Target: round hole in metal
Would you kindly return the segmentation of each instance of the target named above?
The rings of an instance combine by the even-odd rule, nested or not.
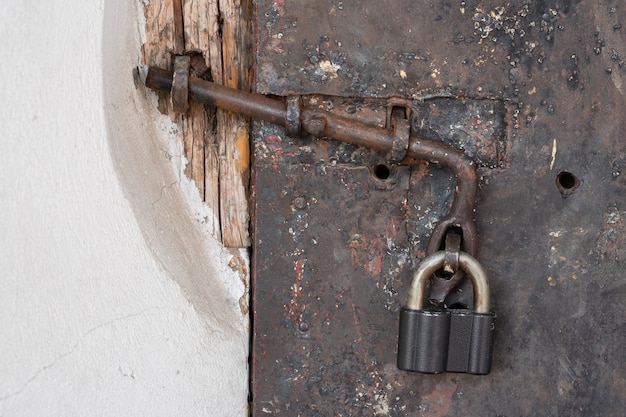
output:
[[[391,172],[390,168],[387,165],[383,164],[379,164],[375,166],[374,165],[373,172],[374,176],[379,179],[382,180],[386,180],[390,178]]]
[[[556,180],[556,185],[560,192],[563,196],[567,196],[573,193],[580,184],[580,180],[576,176],[571,173],[566,171],[562,171],[557,175]]]

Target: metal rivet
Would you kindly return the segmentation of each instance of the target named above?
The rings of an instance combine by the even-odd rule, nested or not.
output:
[[[293,205],[298,209],[302,210],[307,208],[307,202],[305,198],[300,196],[301,197],[296,197],[293,201]]]

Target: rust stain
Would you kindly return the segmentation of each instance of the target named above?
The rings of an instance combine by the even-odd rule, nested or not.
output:
[[[366,235],[358,234],[353,234],[348,242],[346,246],[350,252],[350,257],[352,265],[357,266],[362,266],[367,274],[375,278],[380,276],[382,269],[384,258],[384,246],[385,242],[381,239],[377,237],[370,237]]]
[[[452,409],[453,401],[453,397],[457,390],[457,384],[437,383],[432,391],[422,394],[421,399],[421,404],[426,410],[425,416],[434,417],[444,417],[448,415]]]
[[[272,144],[279,144],[283,142],[282,138],[280,136],[276,135],[271,135],[266,138],[266,142]]]
[[[399,226],[397,223],[397,219],[395,218],[391,218],[387,225],[385,229],[385,237],[388,239],[397,237]]]

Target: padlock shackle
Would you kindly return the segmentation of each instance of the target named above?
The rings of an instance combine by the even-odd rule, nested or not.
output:
[[[424,258],[419,265],[417,270],[414,274],[409,293],[407,308],[413,310],[422,310],[423,306],[426,284],[433,274],[443,266],[445,259],[445,251],[438,251]],[[473,311],[477,313],[489,313],[490,305],[490,295],[486,272],[475,258],[464,252],[460,252],[459,261],[460,268],[465,271],[472,282],[473,288],[474,300]]]

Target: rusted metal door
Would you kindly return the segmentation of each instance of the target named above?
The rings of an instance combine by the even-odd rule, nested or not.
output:
[[[623,271],[626,260],[626,90],[626,3],[617,1],[586,2],[549,0],[516,2],[476,1],[258,1],[257,8],[256,90],[271,95],[303,94],[310,104],[379,126],[388,125],[389,97],[401,98],[414,133],[463,148],[479,167],[479,189],[476,204],[478,235],[477,257],[489,274],[492,307],[498,315],[491,374],[482,377],[459,374],[428,375],[399,371],[396,366],[399,308],[404,304],[412,273],[423,256],[433,226],[447,211],[456,185],[452,173],[424,160],[411,165],[389,163],[385,154],[320,138],[292,139],[278,126],[255,122],[253,168],[253,346],[251,363],[252,415],[329,416],[619,416],[626,406],[626,279]],[[471,305],[471,288],[466,283],[449,296],[446,303]]]

